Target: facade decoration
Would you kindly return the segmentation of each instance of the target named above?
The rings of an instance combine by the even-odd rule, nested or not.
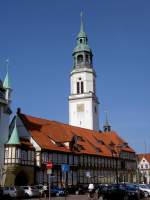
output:
[[[139,180],[141,183],[150,184],[150,154],[146,153],[148,154],[138,154],[138,172]]]

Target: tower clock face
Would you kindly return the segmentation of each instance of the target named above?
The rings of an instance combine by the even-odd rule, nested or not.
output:
[[[84,112],[84,104],[77,104],[77,112]]]

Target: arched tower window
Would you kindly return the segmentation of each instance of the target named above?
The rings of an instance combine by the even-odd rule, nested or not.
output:
[[[89,63],[89,56],[86,54],[85,60],[86,58],[86,63]]]
[[[77,94],[81,93],[80,92],[80,82],[77,82]]]
[[[83,55],[78,55],[77,58],[77,63],[79,64],[83,62]]]
[[[83,42],[81,38],[80,41],[81,44]]]
[[[84,93],[84,84],[82,80],[81,83],[81,93]]]
[[[77,82],[77,86],[76,84],[77,88],[77,94],[85,93],[84,92],[84,83],[80,77],[78,81]]]

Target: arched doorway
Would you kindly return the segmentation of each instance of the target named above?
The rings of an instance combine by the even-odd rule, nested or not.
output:
[[[23,171],[19,172],[16,176],[15,181],[15,185],[17,186],[21,186],[29,184],[28,183],[28,179],[26,173]]]

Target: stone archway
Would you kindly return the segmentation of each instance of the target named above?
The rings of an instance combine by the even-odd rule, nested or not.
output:
[[[15,185],[17,186],[21,186],[29,184],[28,183],[28,178],[25,172],[24,171],[20,171],[16,176],[15,181]]]

